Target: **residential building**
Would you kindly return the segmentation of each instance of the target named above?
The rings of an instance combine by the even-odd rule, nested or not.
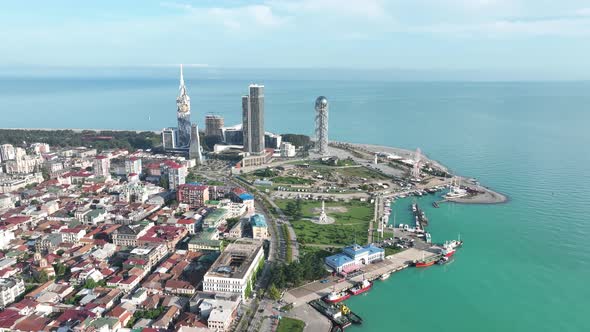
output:
[[[218,208],[210,212],[204,217],[203,224],[203,228],[216,228],[221,224],[227,220],[229,213],[227,209],[223,208]]]
[[[188,250],[193,252],[206,251],[221,251],[221,242],[219,239],[219,232],[215,229],[204,229],[203,231],[198,233],[192,237],[188,244]]]
[[[50,148],[49,144],[45,143],[34,143],[32,145],[31,143],[31,148],[35,154],[45,154],[50,153]]]
[[[122,246],[135,247],[138,245],[138,238],[142,236],[146,233],[149,228],[153,227],[152,223],[147,224],[143,223],[144,224],[123,225],[115,230],[112,235],[113,244]]]
[[[234,301],[227,299],[205,299],[200,303],[199,308],[202,317],[207,319],[207,327],[213,331],[228,331],[237,314],[237,308],[239,304],[239,301]]]
[[[125,160],[125,171],[126,175],[132,174],[136,174],[140,175],[142,172],[142,160],[139,158],[135,157],[131,157]]]
[[[143,261],[143,268],[148,271],[153,267],[168,254],[168,250],[165,244],[156,244],[154,245],[147,245],[139,246],[131,251],[128,260],[133,265],[137,265],[133,262]]]
[[[185,180],[188,173],[187,167],[170,160],[168,160],[161,165],[162,170],[161,173],[168,178],[168,190],[176,190],[180,185],[185,184]]]
[[[246,296],[247,288],[251,286],[252,279],[264,260],[264,255],[262,247],[262,243],[230,243],[217,259],[205,275],[203,282],[203,291],[225,294],[232,294],[239,295],[243,300]]]
[[[281,145],[280,149],[280,153],[281,157],[294,157],[296,154],[296,149],[294,145],[288,142],[283,142]]]
[[[3,227],[5,226],[0,226],[0,250],[2,250],[7,249],[8,245],[11,241],[15,239],[14,232],[5,228]]]
[[[14,146],[10,144],[2,144],[4,145],[0,145],[0,153],[1,161],[13,160],[16,156],[16,152]]]
[[[177,147],[176,143],[178,139],[178,132],[176,128],[169,127],[171,128],[164,128],[162,131],[162,140],[164,149],[167,150],[176,149]]]
[[[25,287],[24,283],[22,279],[14,278],[0,278],[0,307],[4,308],[15,301],[17,297],[25,292]]]
[[[110,160],[107,156],[99,155],[95,157],[94,162],[94,175],[98,177],[102,177],[109,178],[110,176]]]
[[[254,240],[255,239],[259,239],[263,240],[268,238],[269,235],[268,230],[268,226],[265,219],[264,215],[260,214],[255,214],[250,217],[250,224],[252,228],[252,232]]]
[[[198,208],[204,206],[206,201],[210,200],[209,193],[209,187],[207,186],[190,183],[188,184],[183,184],[178,186],[177,191],[177,200],[179,203],[186,204],[191,208]]]

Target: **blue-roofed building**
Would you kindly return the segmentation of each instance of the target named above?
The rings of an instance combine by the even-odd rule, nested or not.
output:
[[[230,196],[232,200],[232,201],[245,204],[247,209],[247,214],[251,214],[255,213],[254,200],[254,196],[246,191],[245,189],[238,187],[233,189]]]
[[[343,248],[342,253],[330,256],[325,258],[325,263],[336,272],[341,273],[348,273],[360,269],[364,265],[383,260],[384,258],[384,249],[375,246],[371,244],[365,246],[361,246],[357,244],[352,245]]]
[[[250,217],[250,223],[252,227],[253,238],[256,239],[264,239],[268,238],[268,227],[266,221],[265,216],[261,214],[254,214],[254,215]]]

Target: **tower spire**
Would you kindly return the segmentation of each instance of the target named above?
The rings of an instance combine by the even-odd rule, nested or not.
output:
[[[184,65],[180,64],[180,88],[184,87],[185,83],[184,84],[183,71],[183,66]]]

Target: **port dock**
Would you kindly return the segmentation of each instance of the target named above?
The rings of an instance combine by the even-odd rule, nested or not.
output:
[[[348,279],[344,279],[338,276],[332,276],[327,278],[328,282],[323,283],[318,280],[290,290],[284,294],[283,300],[287,303],[291,303],[295,306],[303,305],[307,303],[320,298],[330,293],[333,289],[336,291],[345,291],[351,288],[364,278],[371,281],[377,279],[383,274],[389,273],[391,274],[409,267],[414,260],[419,260],[424,257],[428,258],[433,257],[439,254],[440,249],[434,246],[424,249],[410,248],[399,253],[388,256],[382,261],[363,266],[362,272],[354,277]]]

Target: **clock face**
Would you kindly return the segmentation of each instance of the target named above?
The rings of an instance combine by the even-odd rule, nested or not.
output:
[[[188,112],[188,105],[184,104],[180,104],[182,105],[179,105],[179,111],[184,113]]]

